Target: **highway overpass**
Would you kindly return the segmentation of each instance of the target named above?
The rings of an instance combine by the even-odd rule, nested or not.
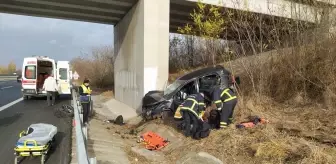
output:
[[[198,0],[0,0],[0,12],[25,15],[93,22],[115,25],[114,32],[114,42],[115,54],[117,55],[114,67],[115,73],[115,95],[116,99],[126,104],[134,109],[140,109],[141,101],[143,95],[150,90],[159,89],[163,89],[167,81],[168,75],[169,43],[169,32],[176,32],[177,27],[189,22],[189,15]],[[291,1],[279,0],[223,0],[220,5],[218,0],[203,0],[204,3],[212,4],[221,6],[225,10],[232,10],[238,12],[249,12],[264,15],[278,19],[288,18],[288,19],[304,21],[313,24],[320,21],[321,17],[321,9],[310,6],[310,4],[304,4]]]

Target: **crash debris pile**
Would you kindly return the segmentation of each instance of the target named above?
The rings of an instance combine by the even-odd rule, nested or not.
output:
[[[59,118],[65,118],[67,117],[72,118],[74,115],[74,108],[72,106],[68,105],[62,105],[62,107],[60,108],[56,108],[54,112],[54,115]]]

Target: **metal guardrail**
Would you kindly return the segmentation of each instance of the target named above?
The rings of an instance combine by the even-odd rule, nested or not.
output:
[[[0,75],[0,78],[17,78],[19,76],[15,75]]]
[[[0,75],[0,80],[16,80],[18,76],[6,76]]]
[[[90,158],[89,160],[87,149],[87,129],[84,125],[83,127],[83,121],[82,119],[83,117],[80,111],[81,107],[80,103],[77,97],[77,93],[75,89],[73,89],[72,96],[73,100],[74,114],[75,124],[76,136],[76,140],[77,158],[78,164],[96,164],[96,158]]]
[[[0,74],[0,78],[2,76],[19,76],[16,74],[17,75],[14,74]]]

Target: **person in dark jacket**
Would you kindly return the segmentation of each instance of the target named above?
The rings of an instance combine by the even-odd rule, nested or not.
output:
[[[234,91],[231,87],[215,87],[212,93],[214,105],[215,103],[218,111],[219,111],[220,117],[220,123],[219,127],[222,128],[226,128],[231,122],[232,124],[234,109],[237,103],[237,97]],[[214,115],[216,115],[216,112],[214,112]]]
[[[212,130],[213,129],[220,129],[220,111],[219,111],[216,109],[212,109],[209,113],[208,122]]]
[[[208,136],[210,132],[210,129],[206,122],[203,121],[202,117],[204,113],[205,110],[204,95],[203,93],[198,93],[190,95],[186,98],[186,99],[179,107],[174,116],[175,120],[180,120],[182,121],[182,125],[183,127],[181,128],[184,133],[185,136],[187,137],[191,136],[192,138],[197,139],[203,138]]]
[[[91,90],[89,85],[90,81],[87,79],[85,79],[83,83],[79,88],[80,100],[82,106],[83,112],[83,124],[86,125],[88,124],[88,121],[90,110],[91,97],[90,96],[92,91]]]

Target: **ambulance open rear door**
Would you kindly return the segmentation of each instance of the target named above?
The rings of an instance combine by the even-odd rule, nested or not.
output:
[[[57,76],[58,90],[59,94],[71,94],[71,81],[70,70],[70,66],[68,61],[58,61],[57,64]]]

